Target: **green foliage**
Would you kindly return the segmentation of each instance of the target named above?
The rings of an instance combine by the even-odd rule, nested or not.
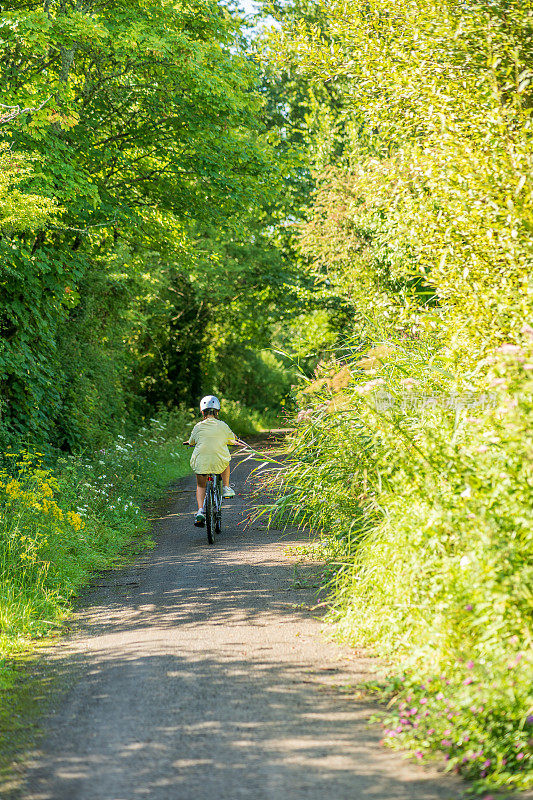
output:
[[[225,421],[236,435],[242,437],[251,436],[268,431],[273,428],[278,428],[282,427],[282,417],[278,414],[272,411],[260,411],[248,408],[237,401],[222,400],[222,409],[220,418]]]
[[[349,139],[340,158],[333,153],[318,175],[319,191],[304,237],[304,246],[322,279],[330,281],[351,298],[359,313],[377,314],[422,330],[440,329],[461,348],[468,347],[474,358],[486,345],[486,331],[503,340],[519,328],[528,311],[529,264],[531,260],[532,188],[530,181],[532,151],[531,88],[532,8],[519,3],[500,5],[413,2],[407,6],[373,1],[371,5],[355,2],[329,4],[318,27],[304,21],[281,33],[277,49],[292,64],[297,57],[301,72],[317,84],[335,82],[343,96],[342,114]],[[446,311],[445,319],[424,312],[430,304]]]
[[[105,445],[123,429],[125,417],[149,413],[155,407],[192,403],[202,391],[203,358],[217,332],[209,327],[229,301],[244,294],[254,295],[227,321],[265,309],[266,317],[281,293],[268,287],[282,284],[275,248],[261,232],[262,214],[280,188],[282,176],[274,162],[272,147],[260,117],[263,102],[257,87],[257,68],[243,50],[239,20],[211,0],[178,5],[142,0],[125,6],[66,3],[11,3],[0,36],[3,104],[22,108],[3,128],[2,162],[11,165],[0,187],[1,321],[0,378],[3,398],[1,436],[5,444],[25,441],[68,450]],[[14,219],[16,205],[23,211]],[[262,334],[269,339],[265,321]]]

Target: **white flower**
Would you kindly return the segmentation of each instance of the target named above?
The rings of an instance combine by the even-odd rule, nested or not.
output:
[[[470,498],[471,496],[471,488],[472,487],[468,486],[462,491],[460,496],[463,498]]]

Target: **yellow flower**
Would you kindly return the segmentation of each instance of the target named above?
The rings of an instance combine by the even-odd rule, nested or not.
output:
[[[20,488],[21,485],[20,482],[12,478],[5,486],[5,490],[8,495],[12,497],[17,497],[21,495]]]
[[[79,530],[83,528],[84,524],[82,518],[76,513],[72,512],[68,512],[68,519],[69,521],[75,529],[75,530]]]

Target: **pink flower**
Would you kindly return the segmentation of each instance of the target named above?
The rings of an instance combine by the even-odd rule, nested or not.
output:
[[[509,343],[505,343],[497,348],[497,352],[505,354],[513,354],[517,353],[521,351],[521,347],[515,344]]]
[[[441,745],[444,747],[448,747],[448,748],[452,746],[452,741],[447,739],[443,739],[442,741],[441,739]]]
[[[425,705],[427,702],[427,698],[421,698],[420,701],[419,701],[421,705]]]
[[[414,752],[417,759],[421,759],[423,758],[423,754],[422,751],[418,750]]]
[[[467,669],[471,670],[473,669],[475,665],[473,661],[471,660],[469,660],[466,665]]]
[[[472,683],[474,679],[472,678],[474,677],[469,676],[463,681],[463,685],[468,685]]]
[[[523,752],[521,752],[516,755],[517,760],[522,760],[525,756],[525,754]]]
[[[472,604],[467,604],[466,606],[466,610],[468,611],[472,611],[473,607]]]

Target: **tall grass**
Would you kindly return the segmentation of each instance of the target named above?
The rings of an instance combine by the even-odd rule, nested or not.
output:
[[[291,442],[285,470],[276,474],[281,486],[275,509],[307,523],[320,533],[326,554],[335,564],[331,617],[339,636],[351,643],[371,647],[393,664],[385,693],[392,702],[384,736],[390,744],[409,744],[418,759],[443,750],[451,767],[478,781],[480,786],[524,788],[532,783],[533,691],[532,623],[533,601],[533,329],[525,325],[519,344],[503,344],[470,372],[457,373],[446,349],[429,340],[405,338],[378,342],[365,353],[350,352],[344,361],[321,365],[314,380],[301,391],[298,427]]]

